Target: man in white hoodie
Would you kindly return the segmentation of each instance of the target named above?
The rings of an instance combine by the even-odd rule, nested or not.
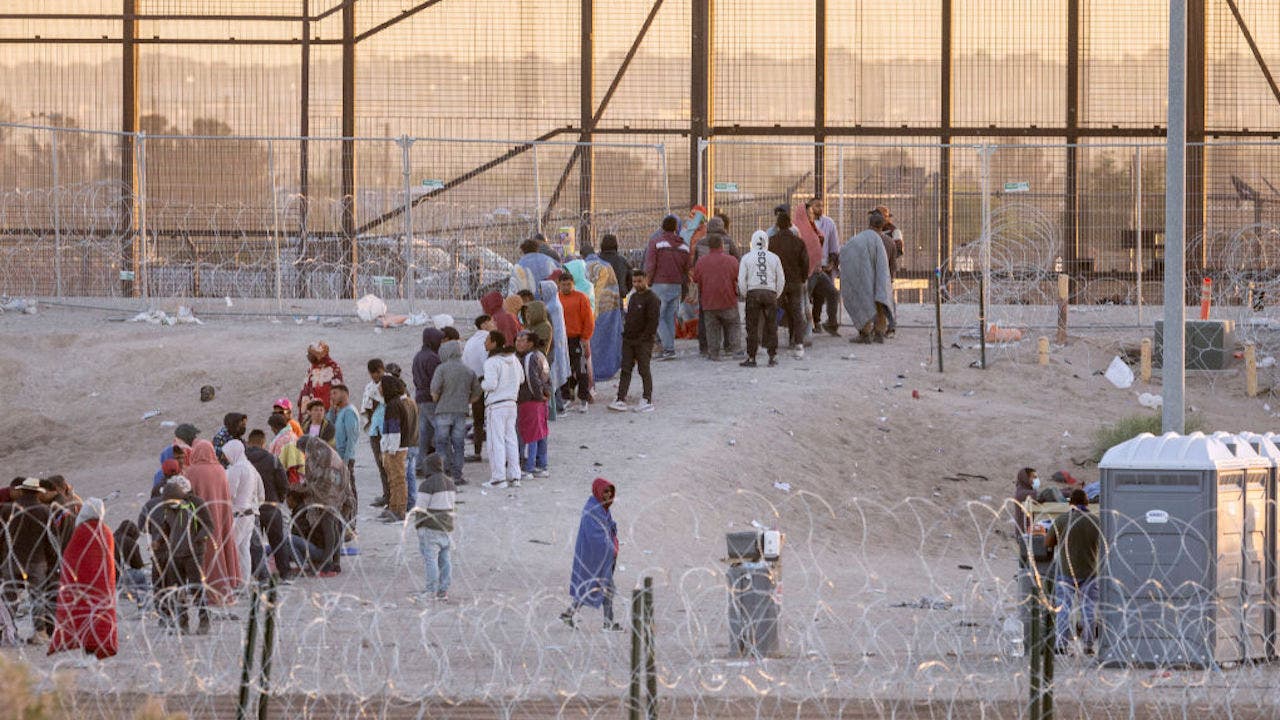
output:
[[[514,347],[508,344],[505,335],[499,330],[492,330],[484,345],[490,354],[484,365],[482,388],[485,393],[485,421],[487,441],[489,446],[490,479],[485,486],[495,488],[518,487],[520,483],[519,443],[516,430],[518,390],[524,381],[523,367],[514,355]]]
[[[769,356],[768,367],[776,366],[777,338],[777,301],[784,288],[784,274],[780,258],[768,250],[769,240],[766,231],[756,230],[751,239],[751,249],[740,258],[738,274],[738,292],[745,300],[747,359],[739,364],[744,367],[757,367],[756,354],[762,340]]]
[[[247,459],[245,447],[240,440],[232,440],[224,445],[223,452],[229,464],[226,472],[232,504],[233,520],[233,536],[238,551],[241,587],[249,587],[252,574],[251,541],[258,522],[257,517],[260,507],[265,501],[265,492],[262,478],[256,469]]]

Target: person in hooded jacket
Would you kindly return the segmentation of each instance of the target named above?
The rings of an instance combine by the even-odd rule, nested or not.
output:
[[[552,254],[542,252],[543,243],[532,237],[521,242],[519,249],[523,255],[518,259],[517,265],[529,271],[535,283],[545,280],[559,267],[560,260]]]
[[[418,502],[414,509],[413,518],[419,541],[419,549],[424,559],[426,574],[425,594],[432,595],[440,602],[448,602],[448,592],[451,582],[451,535],[454,529],[454,519],[456,488],[454,481],[444,470],[439,454],[426,459],[428,475],[419,487]]]
[[[253,464],[248,460],[245,447],[241,441],[233,440],[224,445],[224,453],[228,461],[226,473],[232,505],[233,535],[237,553],[240,584],[245,587],[249,586],[253,573],[251,546],[261,506],[266,499],[263,480]]]
[[[480,385],[477,377],[462,360],[462,344],[454,339],[443,344],[440,353],[442,363],[436,371],[430,388],[436,410],[435,441],[436,453],[444,458],[444,466],[452,477],[460,483],[465,483],[462,476],[465,459],[466,421],[473,401],[480,398]],[[424,474],[427,469],[424,461],[421,468]]]
[[[412,369],[414,388],[414,399],[417,411],[417,434],[416,457],[424,458],[435,450],[434,444],[435,430],[433,419],[435,412],[435,403],[431,395],[431,385],[434,374],[441,363],[438,352],[444,337],[442,330],[429,326],[422,331],[422,347],[413,358]]]
[[[777,300],[785,315],[784,320],[789,332],[789,344],[798,357],[802,357],[809,324],[803,309],[803,297],[810,272],[810,258],[809,251],[804,242],[792,229],[793,225],[789,208],[780,205],[775,211],[775,226],[770,231],[769,249],[780,259],[784,274],[784,288]]]
[[[485,485],[494,488],[518,487],[520,483],[519,442],[516,430],[518,390],[524,381],[523,369],[514,355],[514,346],[505,345],[505,335],[500,331],[496,330],[491,332],[485,346],[491,356],[486,360],[482,388],[485,392],[486,414],[486,434],[489,444],[490,479]]]
[[[522,480],[549,478],[547,449],[548,425],[548,405],[552,392],[550,384],[549,365],[545,356],[538,348],[538,338],[530,331],[526,330],[516,337],[516,355],[524,372],[524,380],[520,386],[517,399],[517,431],[524,453]]]
[[[601,239],[599,259],[607,263],[613,268],[621,297],[625,297],[630,294],[632,287],[632,269],[629,262],[619,251],[617,236],[611,233],[606,233]]]
[[[287,472],[279,460],[265,448],[265,434],[256,428],[248,434],[246,450],[246,457],[258,473],[263,482],[264,498],[259,508],[259,523],[276,564],[276,570],[282,580],[291,580],[296,574],[287,540],[284,509],[289,487]]]
[[[613,578],[619,550],[617,526],[611,514],[611,507],[617,493],[614,484],[602,478],[596,478],[592,484],[591,493],[582,510],[575,548],[569,591],[572,602],[570,607],[559,616],[569,627],[576,627],[576,613],[581,606],[601,607],[604,615],[604,630],[619,631],[624,628],[614,620],[612,601],[614,590]]]
[[[497,291],[493,291],[483,296],[480,301],[483,312],[491,317],[497,329],[502,332],[508,345],[513,345],[516,334],[522,329],[518,319],[505,310],[503,295]]]
[[[306,408],[312,400],[320,400],[327,410],[329,406],[329,391],[332,383],[343,381],[342,369],[330,356],[328,343],[318,340],[307,348],[307,357],[310,364],[305,382],[300,393],[298,404],[298,408]]]
[[[58,586],[59,558],[60,548],[56,535],[50,531],[51,510],[41,499],[47,489],[38,478],[25,478],[23,482],[13,488],[13,502],[5,505],[2,517],[13,571],[13,581],[26,589],[29,597],[35,634],[31,641],[36,643],[49,641],[54,625],[54,611]]]
[[[161,451],[160,460],[161,467],[166,460],[174,459],[178,461],[180,468],[185,468],[188,463],[191,444],[194,443],[200,432],[195,426],[189,423],[182,423],[175,428],[172,441]],[[157,470],[153,477],[153,488],[158,487],[166,481],[162,470]]]
[[[315,437],[304,437],[299,441],[308,458],[305,483],[302,488],[301,509],[307,520],[306,526],[312,530],[310,541],[320,549],[319,568],[320,577],[331,577],[341,572],[341,548],[345,533],[344,515],[354,507],[345,461],[329,446]]]
[[[173,628],[176,620],[177,629],[188,632],[190,609],[198,610],[198,634],[208,634],[210,622],[207,591],[201,568],[205,558],[213,554],[207,546],[213,542],[215,522],[207,502],[192,491],[191,483],[185,476],[179,475],[167,480],[162,491],[162,501],[148,517],[147,523],[152,541],[153,564],[161,570],[156,595],[162,628]]]
[[[116,607],[116,584],[115,543],[112,531],[103,520],[105,510],[102,500],[89,497],[80,508],[72,535],[62,553],[61,578],[56,619],[48,654],[64,650],[79,649],[102,660],[115,655],[118,650]]]
[[[409,398],[403,381],[389,373],[382,378],[381,389],[385,401],[383,413],[382,441],[383,465],[387,470],[389,493],[388,503],[379,519],[390,522],[402,522],[407,509],[406,464],[409,448],[418,445],[417,432],[416,404]]]
[[[234,592],[240,585],[238,549],[235,542],[230,491],[226,471],[217,460],[211,444],[208,440],[197,440],[193,446],[190,465],[184,473],[193,491],[206,504],[213,523],[208,551],[205,555],[202,570],[207,587],[205,596],[210,604],[218,607],[235,603]]]
[[[784,288],[784,271],[780,258],[770,250],[770,238],[764,230],[757,230],[751,238],[751,250],[741,257],[738,270],[738,294],[745,299],[745,313],[747,358],[740,365],[744,367],[757,367],[756,357],[759,346],[763,344],[768,353],[770,367],[776,366],[777,338],[777,301]]]

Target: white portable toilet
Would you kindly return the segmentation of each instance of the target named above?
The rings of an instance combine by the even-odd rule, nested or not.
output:
[[[1259,451],[1260,444],[1255,446],[1252,433],[1236,433],[1215,432],[1212,436],[1221,441],[1240,459],[1250,461],[1252,467],[1246,471],[1244,491],[1244,513],[1245,527],[1242,539],[1242,566],[1243,574],[1241,590],[1246,660],[1263,660],[1270,656],[1272,644],[1273,612],[1272,570],[1274,555],[1271,509],[1274,505],[1274,483],[1275,461]]]
[[[1269,614],[1268,637],[1268,658],[1280,658],[1280,435],[1243,432],[1239,436],[1248,442],[1260,456],[1271,461],[1272,467],[1268,489],[1267,510],[1267,579]]]
[[[1243,660],[1255,642],[1245,636],[1245,481],[1250,472],[1266,475],[1268,467],[1250,448],[1232,450],[1223,440],[1200,434],[1154,436],[1146,432],[1107,451],[1100,464],[1103,552],[1100,591],[1102,627],[1098,658],[1104,665],[1205,666]]]

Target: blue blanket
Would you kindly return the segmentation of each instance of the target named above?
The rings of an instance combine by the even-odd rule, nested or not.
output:
[[[587,500],[582,512],[575,548],[573,567],[571,577],[570,594],[575,602],[593,607],[601,607],[606,593],[611,593],[613,588],[613,576],[616,563],[616,545],[617,527],[609,512],[594,496]]]

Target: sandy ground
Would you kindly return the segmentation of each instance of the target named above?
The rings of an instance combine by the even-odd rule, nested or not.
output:
[[[904,328],[885,346],[850,345],[846,340],[820,336],[802,361],[783,355],[781,368],[749,370],[699,359],[693,341],[681,341],[681,360],[654,364],[656,413],[614,414],[599,406],[552,423],[551,478],[506,491],[481,491],[487,465],[470,462],[459,506],[452,605],[442,606],[416,597],[424,576],[412,531],[372,521],[373,509],[361,510],[359,556],[345,559],[342,578],[304,580],[283,590],[274,683],[286,694],[366,699],[389,696],[430,704],[465,698],[500,709],[533,699],[620,696],[628,683],[629,635],[601,633],[595,614],[576,632],[560,624],[578,515],[593,477],[606,476],[620,488],[614,511],[621,533],[619,618],[628,619],[630,589],[648,574],[655,585],[661,694],[707,701],[734,699],[844,697],[883,700],[884,715],[916,716],[915,699],[949,705],[977,699],[1011,701],[1025,693],[1026,659],[1014,658],[1001,622],[1007,617],[1015,556],[996,509],[1023,464],[1096,480],[1096,468],[1072,463],[1092,455],[1090,435],[1107,420],[1141,412],[1135,393],[1159,387],[1117,390],[1097,374],[1121,348],[1141,339],[1137,331],[1101,330],[1074,337],[1045,367],[1034,364],[1035,340],[991,350],[988,370],[969,367],[978,353],[949,331],[945,374],[932,367],[931,307],[904,307]],[[324,338],[355,389],[364,385],[364,360],[376,356],[408,367],[419,345],[418,328],[380,331],[351,321],[331,327],[300,319],[209,317],[205,325],[166,327],[116,321],[122,313],[46,307],[36,316],[0,315],[0,376],[7,380],[0,425],[0,470],[5,477],[62,473],[85,495],[109,496],[108,521],[135,516],[172,429],[162,422],[193,422],[210,438],[228,410],[248,413],[251,427],[264,427],[273,397],[296,397],[304,375],[306,344]],[[17,650],[37,668],[70,670],[84,687],[121,692],[182,692],[187,710],[234,689],[239,673],[243,623],[218,622],[213,637],[177,638],[161,634],[151,619],[122,607],[121,656],[103,663]],[[724,534],[754,521],[786,531],[782,577],[785,653],[778,659],[749,663],[731,656],[725,617]],[[1059,665],[1060,688],[1128,708],[1130,693],[1180,708],[1188,688],[1217,687],[1211,709],[1265,707],[1277,673],[1262,667],[1215,674],[1117,670],[1100,673],[1081,659],[1067,657]],[[1190,376],[1188,400],[1210,429],[1268,431],[1276,423],[1263,398],[1247,399],[1238,371]],[[376,471],[366,445],[356,461],[361,498],[377,495]],[[953,603],[948,611],[892,607],[924,596]],[[462,328],[475,309],[465,304],[428,309],[455,313]],[[209,383],[218,390],[214,402],[200,403],[197,388]],[[611,399],[617,383],[601,382],[597,397]],[[949,481],[957,472],[990,480]]]

